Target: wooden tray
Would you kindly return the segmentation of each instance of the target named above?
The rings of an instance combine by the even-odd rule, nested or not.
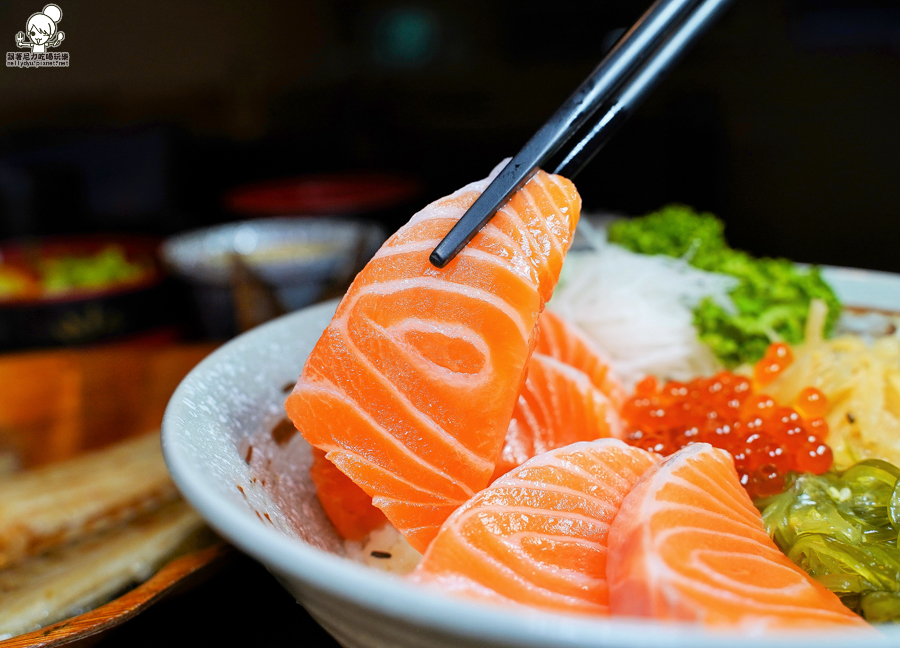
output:
[[[92,645],[101,639],[110,630],[123,623],[154,604],[197,585],[216,573],[236,553],[229,545],[220,541],[206,548],[174,560],[165,566],[147,581],[116,599],[94,610],[35,631],[17,636],[0,642],[1,648],[18,648],[35,647],[47,648],[59,646],[84,647]]]
[[[159,428],[169,397],[183,377],[203,358],[215,348],[215,344],[167,344],[123,343],[92,348],[20,353],[0,356],[0,463],[0,472],[31,468],[68,459],[82,453]],[[233,552],[229,545],[210,534],[200,547],[169,562],[148,580],[110,602],[84,614],[0,642],[3,648],[31,646],[87,646],[100,639],[105,632],[126,621],[158,601],[198,583],[216,571]]]

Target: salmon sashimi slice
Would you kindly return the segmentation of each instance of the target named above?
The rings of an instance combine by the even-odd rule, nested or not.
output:
[[[502,477],[451,515],[409,579],[475,598],[535,606],[551,610],[599,615],[608,615],[609,597],[607,582],[607,535],[619,506],[638,478],[660,458],[656,455],[613,439],[603,439],[591,442],[581,442],[537,456]]]
[[[537,320],[556,283],[580,213],[580,199],[571,181],[539,171],[445,269],[437,269],[427,260],[433,249],[486,187],[491,178],[470,185],[426,207],[392,236],[354,280],[332,320],[310,355],[285,408],[304,437],[371,497],[373,502],[416,549],[423,552],[445,519],[460,505],[488,484],[500,452],[537,336]]]
[[[588,441],[611,436],[620,437],[621,420],[608,398],[580,371],[551,357],[535,353],[531,357],[526,381],[520,393],[507,431],[503,448],[491,481],[498,478],[536,455],[580,441]],[[340,536],[345,539],[360,540],[386,522],[384,515],[372,503],[371,497],[326,459],[324,451],[314,448],[314,459],[310,472],[323,508]]]
[[[870,627],[841,603],[837,596],[812,579],[779,550],[764,529],[761,516],[740,483],[730,453],[704,443],[687,446],[649,470],[624,501],[610,531],[607,574],[610,588],[611,614],[697,622],[714,627],[737,627],[746,632],[762,632],[772,629],[821,629],[831,626]]]
[[[625,401],[625,391],[619,381],[613,374],[610,368],[610,361],[578,328],[550,309],[545,309],[539,321],[540,332],[535,353],[542,353],[583,371],[597,388],[609,397],[619,410]]]
[[[310,470],[310,477],[316,488],[321,505],[336,531],[345,540],[362,541],[373,531],[387,524],[387,519],[381,511],[372,505],[372,498],[336,467],[326,459],[325,452],[313,447],[313,460]]]
[[[505,439],[504,446],[494,472],[493,479],[497,478],[536,455],[580,441],[588,441],[611,436],[620,437],[622,424],[615,408],[606,395],[595,386],[586,374],[549,356],[536,353],[530,359],[527,378],[516,404]]]

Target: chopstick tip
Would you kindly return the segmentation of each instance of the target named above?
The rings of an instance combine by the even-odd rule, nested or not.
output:
[[[429,258],[430,263],[437,268],[440,269],[444,268],[451,259],[446,257],[436,248],[430,255]]]

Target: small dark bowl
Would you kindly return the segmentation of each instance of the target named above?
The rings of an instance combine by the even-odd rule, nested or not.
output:
[[[178,312],[175,288],[168,280],[157,259],[158,239],[133,236],[92,235],[88,236],[52,238],[11,242],[0,245],[0,259],[12,263],[37,256],[84,255],[94,254],[111,245],[119,247],[129,261],[138,261],[147,265],[146,273],[133,281],[100,288],[76,289],[55,295],[0,300],[0,351],[34,348],[79,345],[150,334],[171,338],[177,335]]]

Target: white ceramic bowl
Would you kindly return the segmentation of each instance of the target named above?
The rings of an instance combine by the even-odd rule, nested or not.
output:
[[[166,240],[161,249],[162,258],[169,269],[187,281],[192,287],[204,327],[210,335],[221,338],[230,337],[236,331],[233,317],[231,256],[236,254],[261,279],[271,286],[286,311],[293,311],[316,302],[329,286],[348,284],[353,275],[374,255],[386,238],[383,227],[371,222],[330,217],[272,217],[224,224],[182,233]]]
[[[341,546],[320,508],[302,464],[293,473],[298,528],[289,524],[286,514],[256,479],[245,459],[248,441],[261,431],[270,430],[283,416],[284,386],[295,381],[306,358],[334,312],[335,301],[293,313],[236,338],[203,361],[179,386],[169,405],[163,425],[163,450],[171,473],[185,497],[221,535],[265,565],[308,611],[346,648],[428,647],[441,648],[523,648],[554,647],[663,648],[717,646],[759,646],[791,648],[846,648],[861,638],[836,632],[748,636],[739,632],[713,633],[691,626],[622,619],[597,619],[548,613],[524,608],[502,607],[450,597],[362,566],[341,556]],[[900,276],[843,269],[827,269],[827,278],[846,303],[900,311]],[[900,646],[900,632],[887,630],[882,637],[864,639],[867,646]],[[291,441],[302,463],[309,457],[298,434]]]

